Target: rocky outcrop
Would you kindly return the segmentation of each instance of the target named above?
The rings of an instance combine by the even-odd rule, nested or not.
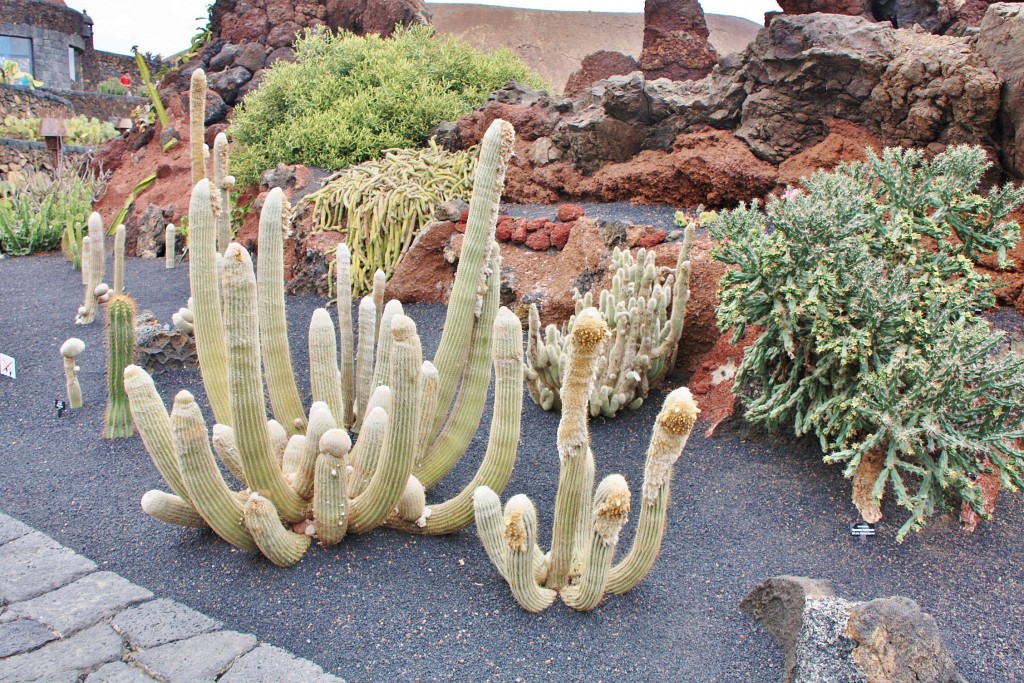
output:
[[[829,133],[823,141],[787,159],[780,164],[778,182],[782,185],[797,185],[802,178],[818,170],[831,171],[842,163],[866,160],[868,148],[880,151],[881,145],[878,137],[863,127],[837,118],[825,122]]]
[[[640,64],[633,57],[617,52],[602,50],[584,57],[578,70],[570,74],[564,88],[564,96],[570,98],[579,96],[596,82],[618,75],[624,75],[640,69]]]
[[[944,646],[935,620],[910,599],[898,596],[863,602],[852,602],[834,596],[829,584],[804,577],[778,576],[766,580],[753,589],[740,604],[740,608],[770,632],[785,652],[784,683],[818,683],[822,681],[851,681],[880,683],[965,683]]]
[[[784,13],[789,15],[808,14],[817,12],[855,16],[861,16],[867,18],[873,18],[871,0],[779,0],[778,3]]]
[[[644,14],[644,29],[643,46],[640,58],[641,68],[649,78],[668,78],[672,80],[683,80],[698,79],[708,74],[718,61],[718,54],[709,42],[709,32],[703,11],[697,0],[646,0]]]
[[[889,22],[895,27],[909,29],[917,26],[933,34],[966,35],[979,25],[991,0],[780,0],[779,4],[785,14],[793,15],[819,12],[863,17],[872,21]]]
[[[171,370],[192,369],[199,367],[194,336],[164,325],[149,311],[145,310],[138,315],[135,322],[136,362],[152,376]]]
[[[984,17],[977,43],[978,51],[995,73],[1004,83],[1001,94],[999,114],[999,127],[1001,131],[1001,160],[1005,168],[1018,180],[1024,179],[1024,58],[1024,3],[998,3],[990,6]]]

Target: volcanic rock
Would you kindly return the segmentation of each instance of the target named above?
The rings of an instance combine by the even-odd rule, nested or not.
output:
[[[673,80],[699,79],[708,74],[718,61],[718,54],[708,41],[709,33],[704,14],[697,0],[645,0],[643,48],[639,59],[642,71],[650,78],[669,78]]]
[[[1024,58],[1024,3],[997,3],[990,6],[982,22],[977,42],[978,51],[998,77],[1004,81],[999,107],[999,127],[1001,131],[1001,160],[1007,171],[1019,180],[1024,178]]]
[[[570,74],[564,88],[564,96],[569,97],[577,97],[596,82],[617,75],[624,75],[640,69],[639,61],[630,56],[617,52],[602,50],[584,57],[578,70]]]

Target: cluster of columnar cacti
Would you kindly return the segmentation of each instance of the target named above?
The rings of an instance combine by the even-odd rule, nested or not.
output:
[[[207,525],[237,548],[259,549],[272,561],[285,567],[299,561],[314,535],[324,544],[336,543],[348,532],[363,533],[384,524],[419,533],[443,535],[472,522],[472,492],[479,484],[502,490],[511,473],[518,442],[522,395],[522,329],[519,320],[506,309],[499,310],[499,256],[493,237],[505,168],[515,139],[509,124],[497,120],[489,130],[483,143],[464,247],[439,348],[433,363],[423,361],[415,325],[395,301],[381,308],[368,296],[359,305],[359,340],[354,350],[349,273],[342,250],[338,270],[340,332],[325,309],[315,311],[308,334],[314,403],[306,414],[295,389],[285,325],[283,281],[283,195],[273,190],[264,205],[259,240],[259,285],[248,252],[234,243],[223,254],[223,276],[218,278],[210,182],[200,179],[193,192],[190,209],[192,313],[203,378],[216,420],[211,447],[203,417],[190,394],[181,391],[169,416],[148,374],[134,366],[125,370],[124,382],[143,441],[173,493],[149,492],[143,498],[143,510],[160,520],[187,525]],[[493,354],[497,388],[488,449],[473,481],[451,500],[427,507],[425,492],[457,464],[478,428],[489,383]],[[246,488],[233,491],[220,475],[213,451]],[[265,373],[274,419],[267,421],[261,365]],[[359,430],[354,446],[346,429]]]
[[[109,293],[109,289],[106,284],[102,282],[105,272],[105,258],[104,231],[101,216],[93,211],[88,220],[89,235],[83,239],[83,251],[85,255],[82,262],[83,278],[85,289],[84,304],[78,308],[76,324],[90,324],[95,321],[98,309],[98,304],[104,302]]]
[[[78,378],[79,367],[77,363],[77,358],[85,348],[84,342],[80,339],[73,337],[66,340],[59,349],[64,361],[64,366],[69,407],[73,409],[81,408],[83,404],[81,387]]]
[[[128,437],[134,434],[128,400],[123,383],[124,369],[135,362],[135,335],[134,326],[136,314],[136,305],[132,297],[122,294],[114,294],[107,304],[108,370],[108,399],[104,423],[104,438],[117,438]]]
[[[639,523],[632,548],[618,564],[613,561],[620,533],[631,509],[630,492],[622,475],[608,475],[593,492],[595,468],[587,422],[596,369],[610,331],[595,308],[580,311],[571,338],[561,391],[563,407],[557,438],[561,468],[555,508],[551,551],[545,556],[537,545],[537,514],[532,502],[524,495],[513,496],[502,510],[498,494],[484,485],[475,490],[474,501],[477,529],[487,554],[510,587],[517,602],[529,612],[546,610],[559,594],[572,609],[589,610],[597,606],[606,593],[623,594],[647,575],[658,553],[665,530],[672,468],[685,446],[699,411],[686,387],[676,389],[668,395],[654,427],[647,454]]]
[[[597,360],[597,378],[589,402],[590,415],[614,417],[620,409],[638,409],[652,388],[672,370],[684,324],[687,303],[689,299],[690,253],[694,228],[691,224],[686,229],[674,269],[657,269],[654,253],[640,249],[635,256],[630,251],[615,249],[611,258],[615,272],[611,290],[601,290],[597,306],[610,327],[611,337],[605,352]],[[564,335],[555,325],[548,325],[542,333],[536,304],[530,306],[526,372],[529,391],[534,401],[546,410],[558,410],[562,405],[560,389],[567,362],[569,340],[581,311],[595,306],[592,291],[581,296],[578,290],[574,293],[576,314],[568,321]]]

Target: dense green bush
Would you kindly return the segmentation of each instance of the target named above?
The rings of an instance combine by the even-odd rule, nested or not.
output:
[[[128,88],[120,82],[118,78],[112,77],[99,82],[96,87],[98,93],[116,95],[126,95],[128,92]]]
[[[233,169],[241,184],[255,183],[262,171],[279,163],[301,163],[335,169],[374,158],[387,148],[420,146],[426,142],[430,128],[443,120],[453,120],[485,101],[487,95],[510,80],[524,81],[536,87],[544,86],[508,49],[486,54],[452,37],[435,37],[431,28],[419,26],[398,30],[387,40],[375,35],[361,37],[348,33],[308,32],[297,41],[295,63],[277,62],[264,76],[262,88],[248,95],[237,109],[231,128],[232,138],[242,144],[231,160]]]
[[[62,247],[66,255],[77,267],[80,262],[81,239],[93,202],[103,189],[104,179],[88,171],[81,174],[69,166],[63,166],[53,176],[43,173],[35,173],[25,176],[19,173],[10,173],[0,183],[0,253],[18,256],[40,251],[47,251]]]
[[[101,144],[107,140],[120,135],[113,124],[91,117],[77,116],[65,120],[68,134],[64,139],[64,144],[93,146]],[[0,123],[0,137],[5,137],[33,141],[41,141],[44,139],[39,135],[40,125],[40,119],[32,117],[20,117],[13,115],[7,115]]]
[[[988,162],[980,148],[954,147],[926,162],[920,152],[887,148],[882,156],[803,179],[804,190],[789,190],[783,199],[772,199],[762,213],[757,204],[722,213],[709,227],[720,244],[715,257],[732,266],[722,279],[719,325],[741,337],[748,325],[764,328],[739,367],[735,388],[745,395],[748,418],[772,429],[790,421],[798,434],[816,433],[829,462],[846,462],[845,476],[854,478],[854,497],[861,511],[877,505],[889,487],[912,515],[897,533],[900,540],[911,530],[918,529],[947,495],[959,496],[983,515],[981,490],[974,478],[992,468],[1005,488],[1023,487],[1024,453],[1014,441],[1024,436],[1024,357],[1013,354],[998,358],[992,353],[1002,337],[976,311],[994,304],[990,280],[972,267],[981,256],[997,251],[1000,261],[1021,235],[1017,224],[1002,221],[1024,198],[1024,190],[1010,186],[982,195],[975,193]]]

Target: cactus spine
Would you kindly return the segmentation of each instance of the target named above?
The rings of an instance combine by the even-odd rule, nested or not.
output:
[[[134,323],[136,315],[136,305],[132,298],[124,294],[112,297],[107,306],[108,360],[108,399],[104,423],[104,438],[119,438],[132,436],[134,432],[132,425],[129,402],[124,387],[123,377],[125,368],[135,361],[135,344]]]
[[[165,229],[165,269],[172,269],[175,267],[176,257],[175,253],[176,245],[176,227],[172,224],[168,224]]]
[[[268,391],[274,416],[290,434],[301,433],[305,427],[305,415],[292,368],[291,354],[287,334],[287,324],[285,310],[283,249],[285,201],[281,188],[274,188],[267,197],[262,210],[259,225],[259,266],[257,281],[260,344]]]
[[[85,345],[82,340],[72,337],[65,341],[60,348],[60,352],[63,358],[66,381],[66,386],[69,406],[73,409],[81,408],[83,404],[81,388],[77,375],[80,368],[77,364],[77,358],[84,349]]]
[[[122,224],[117,226],[114,239],[114,271],[113,294],[124,294],[124,289],[125,248],[126,234],[126,227]]]
[[[94,211],[88,219],[89,245],[87,250],[88,258],[88,280],[85,285],[85,292],[84,303],[78,310],[76,324],[90,324],[96,320],[98,297],[96,292],[102,283],[105,270],[105,264],[104,231],[101,216]]]
[[[558,448],[561,465],[551,549],[547,562],[534,548],[536,516],[532,503],[522,495],[511,498],[501,520],[499,496],[487,487],[479,487],[473,495],[478,533],[491,561],[509,584],[518,603],[528,611],[541,611],[551,604],[557,591],[570,608],[586,611],[598,606],[606,593],[623,593],[637,584],[649,572],[658,553],[665,530],[670,480],[673,466],[681,454],[699,412],[688,390],[682,386],[669,394],[653,429],[646,462],[640,521],[632,549],[619,564],[613,564],[620,533],[631,509],[630,493],[621,475],[606,476],[592,496],[594,473],[587,422],[594,376],[609,329],[596,309],[590,308],[581,311],[572,334],[567,367],[561,389],[563,407],[558,432]]]
[[[207,177],[206,170],[204,146],[205,106],[207,83],[206,75],[203,69],[197,69],[191,74],[190,87],[190,99],[189,103],[190,123],[189,133],[190,138],[192,185]],[[190,216],[190,230],[192,225]]]

